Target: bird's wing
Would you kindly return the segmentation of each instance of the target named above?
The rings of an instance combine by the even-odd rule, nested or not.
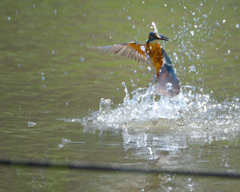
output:
[[[130,59],[132,59],[138,62],[147,63],[148,60],[145,54],[146,46],[147,45],[139,44],[138,44],[134,42],[128,42],[130,43],[118,44],[110,46],[96,47],[96,48],[110,53],[119,54],[126,57]]]
[[[162,52],[165,63],[170,64],[172,64],[170,59],[165,50],[162,48]]]
[[[175,80],[175,81],[179,82],[176,76],[172,67],[172,64],[170,59],[165,50],[162,48],[162,52],[164,60],[164,62],[165,62],[163,67],[161,68],[165,67],[168,71],[168,72],[172,74],[172,76]]]

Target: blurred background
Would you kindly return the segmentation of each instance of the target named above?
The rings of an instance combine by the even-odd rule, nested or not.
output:
[[[0,155],[0,159],[44,160],[70,162],[74,160],[97,163],[123,163],[127,165],[149,165],[165,168],[193,170],[240,171],[239,154],[239,118],[240,111],[239,94],[240,72],[239,57],[240,23],[239,0],[193,1],[174,0],[170,1],[98,1],[94,0],[84,1],[54,1],[31,1],[1,0],[0,5],[0,86],[1,90],[0,99]],[[2,191],[150,191],[235,191],[240,185],[237,180],[173,175],[157,175],[65,170],[0,166],[0,187]],[[144,65],[120,56],[108,54],[93,48],[95,47],[130,42],[146,43],[152,21],[156,23],[159,32],[172,40],[161,43],[171,59],[178,78],[182,86],[182,92],[175,99],[164,98],[152,92],[151,78],[154,73],[150,66]]]

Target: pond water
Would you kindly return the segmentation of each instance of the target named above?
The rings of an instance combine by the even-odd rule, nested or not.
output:
[[[0,4],[0,53],[0,74],[1,85],[0,104],[1,108],[0,119],[0,159],[59,161],[69,163],[76,160],[92,163],[117,163],[144,167],[146,164],[156,168],[210,171],[240,172],[239,158],[240,154],[240,119],[240,94],[239,58],[240,22],[239,1],[234,0],[226,1],[221,0],[211,1],[184,1],[180,0],[168,1],[76,1],[16,1],[2,0]],[[163,174],[159,175],[153,174],[65,170],[4,166],[0,165],[1,191],[211,191],[235,191],[240,187],[239,180],[233,179]],[[121,56],[108,54],[95,49],[94,46],[102,46],[135,41],[143,44],[147,39],[152,20],[157,24],[158,31],[172,40],[161,43],[171,59],[178,78],[181,83],[181,93],[173,99],[157,95],[152,79],[154,71],[150,66],[137,63]]]

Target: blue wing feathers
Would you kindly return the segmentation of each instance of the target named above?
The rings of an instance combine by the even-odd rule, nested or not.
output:
[[[164,56],[166,63],[164,63],[163,67],[165,67],[169,73],[171,73],[174,79],[178,82],[179,82],[172,67],[172,65],[171,61],[166,52],[162,47],[163,58]]]

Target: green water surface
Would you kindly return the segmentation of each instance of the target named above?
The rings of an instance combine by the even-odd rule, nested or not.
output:
[[[60,0],[31,1],[3,0],[0,3],[0,143],[0,159],[11,159],[61,161],[68,163],[76,160],[97,163],[124,163],[128,165],[150,165],[166,168],[176,168],[224,171],[240,171],[239,126],[235,124],[233,133],[219,133],[219,135],[207,135],[205,140],[199,142],[182,131],[174,120],[162,120],[155,128],[151,122],[137,123],[128,131],[107,127],[102,129],[85,125],[80,122],[70,122],[61,120],[76,118],[81,119],[98,110],[100,98],[110,98],[116,105],[123,102],[125,92],[121,82],[125,82],[130,92],[140,87],[147,87],[151,80],[153,72],[148,70],[147,66],[117,55],[106,54],[92,47],[110,45],[133,41],[144,43],[147,39],[152,20],[156,23],[160,33],[172,40],[162,44],[171,58],[181,84],[194,86],[219,103],[239,98],[240,70],[239,59],[240,23],[239,0],[196,1],[184,0],[162,1],[114,1],[106,0],[72,1]],[[191,176],[101,172],[0,166],[0,191],[193,191],[239,191],[239,180]],[[180,146],[173,150],[163,147],[168,141],[173,146]],[[155,157],[151,158],[149,149],[156,149]],[[204,130],[196,130],[196,134],[205,134]],[[224,118],[231,114],[223,111]],[[76,143],[65,143],[65,139]],[[127,142],[126,138],[131,138],[131,143]]]

